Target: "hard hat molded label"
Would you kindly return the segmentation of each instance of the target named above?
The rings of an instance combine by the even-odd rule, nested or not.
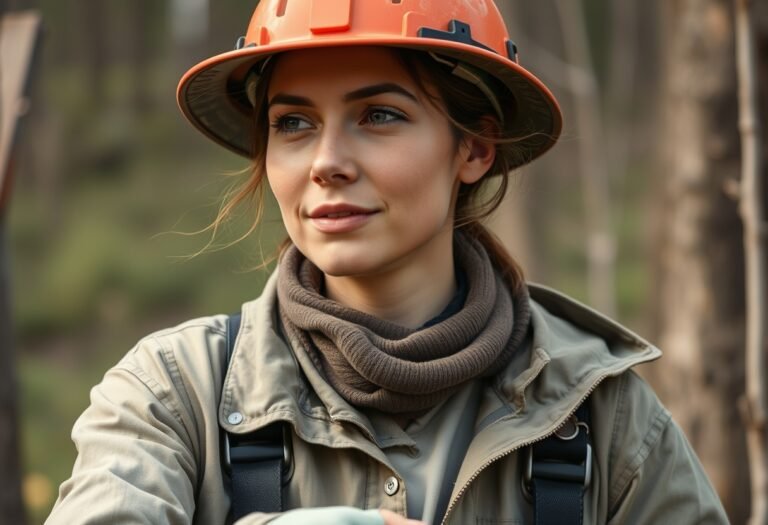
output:
[[[350,28],[351,10],[352,4],[351,0],[313,0],[311,10],[310,29],[313,34],[327,33],[348,31]]]

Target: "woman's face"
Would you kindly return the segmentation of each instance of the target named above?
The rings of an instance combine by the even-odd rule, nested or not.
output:
[[[467,148],[458,144],[448,120],[428,101],[391,50],[385,48],[363,47],[294,51],[280,56],[273,70],[267,98],[270,125],[266,161],[267,176],[289,235],[299,250],[329,276],[373,276],[413,264],[421,264],[451,254],[453,208],[459,183],[470,178],[465,160]]]

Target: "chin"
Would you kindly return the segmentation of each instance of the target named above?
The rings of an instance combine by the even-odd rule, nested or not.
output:
[[[334,250],[323,250],[319,253],[304,253],[324,274],[334,277],[356,277],[378,273],[387,266],[388,259],[378,254],[372,253],[372,249],[364,250],[352,250],[346,247],[346,249]]]
[[[304,244],[296,244],[301,252],[326,275],[337,277],[355,276],[365,274],[376,267],[378,257],[372,257],[374,249],[370,245],[362,246],[358,243],[340,242],[308,242]]]
[[[342,258],[336,258],[327,260],[313,261],[314,264],[326,275],[334,277],[349,277],[360,276],[372,273],[376,271],[376,265],[366,262],[352,259],[346,257]]]

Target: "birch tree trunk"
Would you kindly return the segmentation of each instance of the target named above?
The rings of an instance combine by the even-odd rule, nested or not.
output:
[[[746,395],[743,406],[744,418],[747,429],[747,439],[750,469],[751,493],[751,508],[750,525],[768,525],[768,442],[766,438],[766,426],[768,414],[768,401],[765,364],[766,336],[766,296],[768,292],[766,285],[766,222],[764,210],[764,175],[762,165],[762,143],[757,94],[758,90],[755,33],[752,11],[753,4],[751,0],[735,0],[737,64],[739,83],[739,108],[742,155],[742,169],[740,209],[744,227],[744,242],[746,261],[746,282],[747,314],[746,339]]]
[[[686,432],[720,496],[733,523],[745,523],[749,506],[749,483],[744,431],[736,405],[744,390],[744,264],[741,226],[738,214],[738,202],[727,188],[738,187],[739,157],[733,24],[731,0],[667,0],[662,6],[664,63],[659,138],[664,155],[660,172],[662,190],[656,255],[657,259],[657,339],[666,356],[657,364],[653,378],[661,397]]]

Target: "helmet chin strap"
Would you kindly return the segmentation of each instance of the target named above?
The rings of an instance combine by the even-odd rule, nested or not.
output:
[[[494,108],[502,126],[505,120],[502,109],[496,96],[488,85],[484,82],[480,76],[475,73],[467,66],[459,62],[454,62],[438,55],[435,52],[429,51],[429,55],[436,61],[451,68],[452,74],[475,85],[488,99]]]
[[[256,89],[258,82],[263,74],[264,70],[274,55],[271,55],[252,68],[246,77],[245,82],[245,88],[247,97],[252,106],[255,107],[256,103]]]

